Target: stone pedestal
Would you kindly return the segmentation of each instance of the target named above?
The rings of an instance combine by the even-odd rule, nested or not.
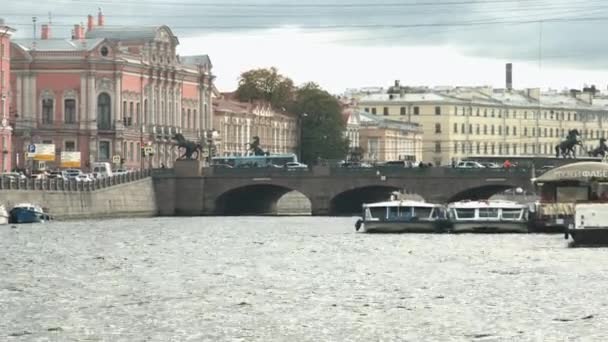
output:
[[[176,160],[174,164],[175,177],[197,177],[202,176],[202,162],[198,160]]]

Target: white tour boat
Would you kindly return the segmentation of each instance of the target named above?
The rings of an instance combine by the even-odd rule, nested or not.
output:
[[[0,205],[0,224],[7,224],[9,220],[9,215],[4,205]]]
[[[512,201],[496,200],[489,200],[487,201],[463,201],[450,203],[448,206],[448,216],[450,223],[450,232],[515,232],[528,233],[528,216],[529,206]]]
[[[367,204],[363,204],[363,211],[362,218],[356,222],[355,227],[357,231],[363,226],[365,232],[423,232],[430,233],[443,231],[447,222],[445,211],[442,205],[413,200],[403,200],[397,199],[399,195],[393,195],[389,201],[379,202]]]

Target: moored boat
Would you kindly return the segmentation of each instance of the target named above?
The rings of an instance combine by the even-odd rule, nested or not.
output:
[[[566,238],[572,237],[576,244],[608,244],[608,163],[602,162],[580,162],[565,165],[548,171],[532,181],[540,188],[541,198],[541,205],[551,206],[557,209],[553,215],[555,221],[559,220]]]
[[[448,204],[448,217],[450,224],[449,230],[454,233],[463,232],[513,232],[528,233],[528,206],[511,201],[499,200],[488,200],[486,201],[461,201]]]
[[[577,203],[575,206],[575,217],[574,224],[570,225],[566,233],[566,238],[570,235],[576,244],[583,245],[603,245],[608,244],[608,203]]]
[[[366,232],[370,233],[375,232],[384,232],[388,233],[395,232],[415,232],[428,233],[441,232],[445,229],[446,218],[445,211],[442,205],[413,200],[402,200],[393,195],[389,201],[363,204],[362,209],[363,209],[362,218],[356,222],[355,227],[357,231],[361,228]]]
[[[7,224],[9,216],[7,211],[4,205],[0,205],[0,224]]]
[[[15,205],[10,211],[9,216],[9,223],[42,223],[47,222],[51,220],[51,216],[45,212],[40,206],[34,204],[28,203],[23,203]]]

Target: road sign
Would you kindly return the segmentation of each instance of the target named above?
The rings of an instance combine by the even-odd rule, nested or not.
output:
[[[121,156],[119,155],[114,155],[112,159],[113,163],[118,164],[120,164],[121,160]]]
[[[36,151],[36,146],[34,144],[30,144],[29,146],[28,144],[28,153],[35,153]]]
[[[43,161],[54,161],[55,159],[55,145],[53,144],[35,144],[34,151],[32,156],[34,160]],[[29,146],[28,149],[29,151]],[[29,152],[28,155],[30,154]]]
[[[63,167],[69,167],[80,168],[81,166],[81,156],[80,152],[66,151],[62,151],[61,154],[61,162],[60,166]]]
[[[149,146],[146,146],[144,149],[145,155],[150,156],[148,155],[152,155],[154,154],[154,150],[153,147]]]

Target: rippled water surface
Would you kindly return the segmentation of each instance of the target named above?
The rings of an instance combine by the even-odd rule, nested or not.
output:
[[[551,341],[555,340],[608,341],[608,248],[569,248],[561,235],[370,235],[353,232],[354,218],[292,217],[204,217],[200,218],[166,218],[55,223],[47,225],[0,226],[0,341],[378,341],[446,341]]]

